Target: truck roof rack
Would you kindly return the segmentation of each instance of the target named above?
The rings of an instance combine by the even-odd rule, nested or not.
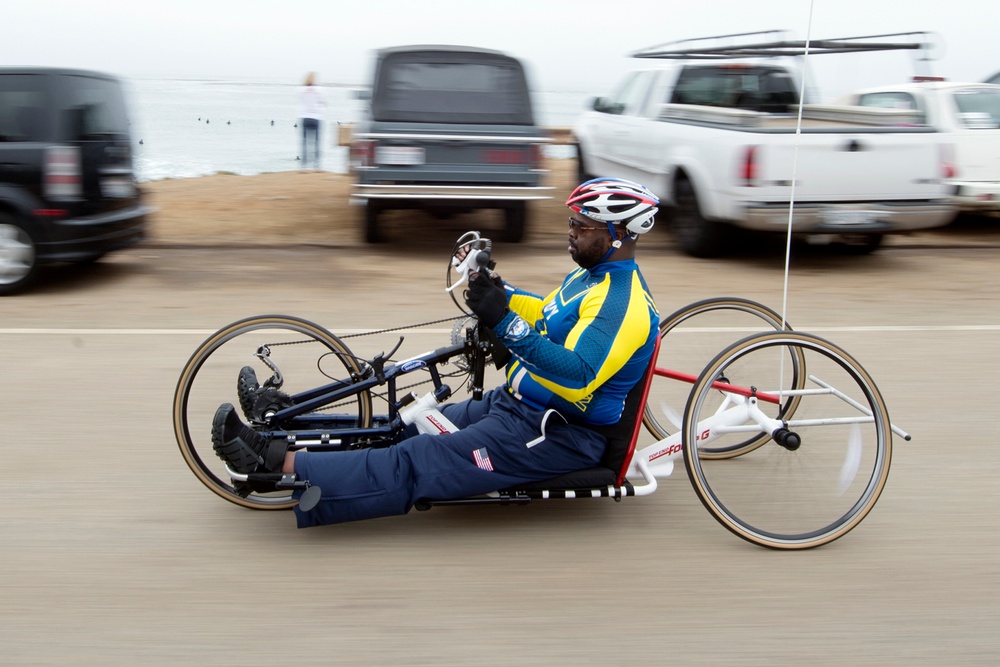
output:
[[[922,60],[931,60],[929,53],[934,44],[933,33],[920,31],[825,39],[818,39],[806,41],[790,39],[790,30],[768,30],[672,41],[630,53],[629,57],[644,58],[707,60],[788,56],[815,55],[822,54],[904,50],[923,51]],[[755,37],[762,41],[747,39]]]

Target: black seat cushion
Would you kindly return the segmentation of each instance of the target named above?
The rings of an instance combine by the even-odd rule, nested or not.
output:
[[[552,479],[526,483],[517,485],[503,491],[533,491],[556,490],[571,490],[597,488],[615,485],[617,471],[601,466],[568,473]]]

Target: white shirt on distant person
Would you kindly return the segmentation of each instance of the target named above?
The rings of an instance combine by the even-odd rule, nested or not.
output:
[[[316,85],[304,86],[300,94],[300,100],[301,118],[309,118],[321,120],[323,116],[323,111],[326,106],[326,101],[322,93]]]

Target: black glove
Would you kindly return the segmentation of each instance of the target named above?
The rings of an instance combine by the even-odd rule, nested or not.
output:
[[[502,281],[498,278],[492,279],[484,272],[478,272],[474,279],[470,281],[469,288],[465,294],[466,303],[477,316],[482,323],[491,329],[504,318],[508,310],[506,290],[502,287]]]

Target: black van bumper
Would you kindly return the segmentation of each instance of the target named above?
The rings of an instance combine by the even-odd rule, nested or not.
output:
[[[156,209],[150,206],[141,205],[93,216],[43,221],[48,240],[39,242],[36,249],[38,262],[81,261],[99,257],[109,252],[137,244],[146,237],[148,218]]]

